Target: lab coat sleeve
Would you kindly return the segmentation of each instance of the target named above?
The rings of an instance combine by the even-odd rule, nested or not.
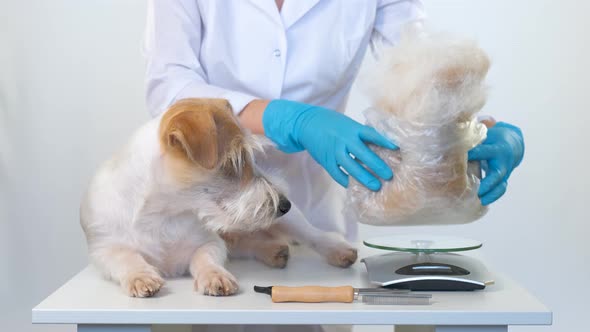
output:
[[[382,47],[394,45],[399,39],[401,28],[406,24],[410,22],[420,22],[426,18],[422,1],[420,0],[379,0],[375,20],[374,28],[371,37],[371,48],[374,54]]]
[[[202,23],[197,1],[193,0],[149,0],[144,45],[143,49],[146,62],[146,103],[149,111],[154,117],[163,112],[175,101],[185,98],[223,98],[228,100],[237,115],[248,103],[257,98],[251,95],[208,84],[206,74],[199,61],[202,33]]]

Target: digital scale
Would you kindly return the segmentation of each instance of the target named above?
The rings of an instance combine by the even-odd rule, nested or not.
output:
[[[494,282],[485,266],[476,259],[455,253],[481,248],[482,243],[474,240],[444,236],[404,235],[391,236],[374,238],[364,241],[365,246],[396,252],[368,257],[360,260],[365,264],[370,282],[379,286],[388,288],[407,289],[418,291],[470,291],[483,289]]]

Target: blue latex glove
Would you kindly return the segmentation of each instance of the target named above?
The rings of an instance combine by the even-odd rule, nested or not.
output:
[[[365,142],[391,149],[398,149],[396,145],[389,141],[372,128],[361,124],[340,113],[324,108],[286,100],[274,100],[269,103],[264,112],[262,121],[266,136],[276,143],[280,150],[287,153],[299,152],[305,150],[342,186],[347,187],[349,182],[348,175],[339,168],[341,167],[350,175],[371,190],[376,191],[381,188],[381,182],[365,168],[366,167],[382,179],[389,180],[394,176],[388,165],[371,150],[367,146]],[[357,161],[350,154],[363,163],[364,167]]]
[[[483,205],[489,205],[498,199],[505,193],[507,186],[507,181],[514,169],[519,165],[523,158],[524,152],[524,140],[521,130],[517,127],[507,123],[500,122],[488,129],[487,136],[483,143],[470,150],[468,154],[468,160],[480,160],[485,176],[481,182],[478,194]]]

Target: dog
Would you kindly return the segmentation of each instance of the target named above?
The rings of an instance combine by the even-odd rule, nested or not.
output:
[[[276,185],[257,169],[254,159],[254,152],[264,149],[260,139],[242,129],[228,102],[222,99],[185,99],[177,102],[161,115],[149,121],[135,132],[129,142],[117,153],[103,164],[94,176],[82,201],[80,211],[80,222],[86,236],[90,260],[107,278],[119,283],[126,294],[133,297],[148,297],[157,293],[164,284],[164,278],[185,275],[188,271],[194,279],[194,289],[200,293],[214,296],[235,294],[239,289],[237,279],[223,266],[229,254],[236,257],[253,257],[273,267],[284,267],[288,261],[290,239],[310,246],[335,266],[347,267],[356,261],[357,253],[339,234],[323,232],[312,226]]]

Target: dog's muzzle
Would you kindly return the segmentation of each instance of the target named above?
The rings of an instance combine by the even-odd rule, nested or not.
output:
[[[285,196],[281,195],[280,194],[279,201],[277,215],[277,217],[283,216],[284,215],[289,211],[291,207],[291,203]]]

